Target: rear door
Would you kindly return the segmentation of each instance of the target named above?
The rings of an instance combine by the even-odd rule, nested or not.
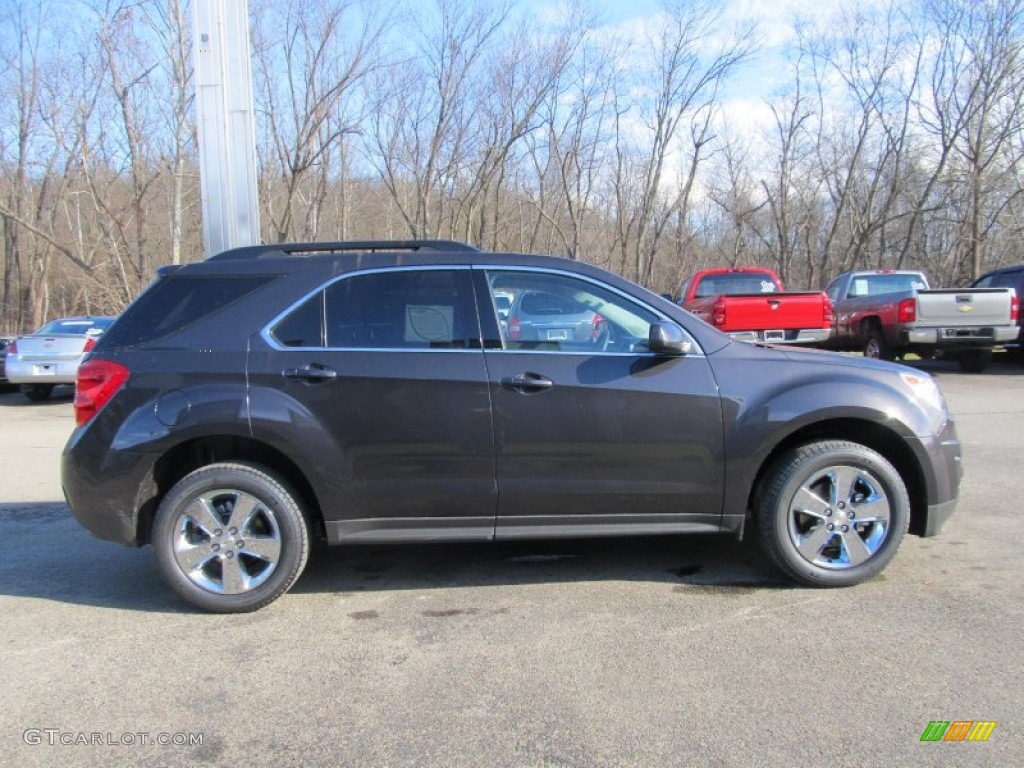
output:
[[[679,358],[656,357],[645,350],[650,324],[665,318],[641,302],[589,278],[554,270],[498,269],[475,270],[493,412],[499,498],[497,538],[667,531],[713,531],[720,527],[723,477],[722,413],[717,388],[708,362],[694,343],[694,353]],[[513,314],[500,324],[495,297],[506,293],[518,297],[528,292],[556,295],[597,315],[596,332],[575,338],[511,338],[507,329],[515,327]]]
[[[339,278],[278,317],[254,343],[249,362],[253,431],[289,450],[291,457],[315,478],[331,540],[386,541],[392,538],[492,539],[496,501],[492,427],[488,387],[469,269],[417,267],[359,272]]]

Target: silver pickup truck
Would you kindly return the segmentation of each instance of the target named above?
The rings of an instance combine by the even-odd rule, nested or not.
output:
[[[1009,288],[931,289],[923,272],[906,270],[847,271],[835,278],[825,290],[834,306],[833,332],[825,347],[846,351],[862,350],[865,356],[891,360],[910,351],[927,358],[939,353],[945,357],[955,357],[965,372],[980,372],[989,364],[994,345],[1016,338],[1019,301],[1014,290]]]

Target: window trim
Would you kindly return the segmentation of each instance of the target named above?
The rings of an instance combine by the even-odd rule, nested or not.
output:
[[[363,275],[410,271],[467,271],[480,274],[486,291],[494,328],[499,328],[489,288],[486,284],[487,272],[521,272],[552,275],[580,280],[608,291],[633,304],[638,304],[664,322],[669,322],[680,328],[692,344],[693,350],[686,358],[705,357],[704,351],[696,337],[683,325],[653,306],[608,283],[581,273],[554,268],[477,263],[473,264],[425,265],[407,265],[361,269],[339,275],[309,291],[271,319],[260,331],[260,336],[269,347],[280,352],[323,352],[475,354],[489,353],[574,356],[585,357],[603,356],[656,358],[661,356],[653,352],[623,352],[508,349],[495,347],[487,348],[483,330],[484,312],[471,275],[471,304],[476,316],[477,347],[472,348],[340,347],[323,346],[311,347],[284,346],[271,332],[284,318],[318,293],[325,291],[337,282]]]
[[[273,329],[289,315],[307,301],[341,281],[364,275],[414,271],[467,271],[472,268],[467,265],[405,265],[401,266],[362,269],[338,275],[308,292],[279,313],[260,330],[260,337],[275,351],[312,352],[343,352],[434,353],[469,353],[478,354],[483,351],[479,348],[419,348],[397,347],[341,347],[327,346],[303,347],[283,345],[273,334]],[[476,341],[480,343],[479,319],[477,316],[475,324],[470,318],[470,327],[476,326],[478,335]],[[474,296],[467,303],[472,311],[478,313]],[[469,340],[473,341],[471,334]]]

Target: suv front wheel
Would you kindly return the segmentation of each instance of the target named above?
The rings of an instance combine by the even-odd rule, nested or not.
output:
[[[836,587],[856,584],[879,574],[894,556],[909,525],[910,503],[905,484],[894,466],[879,453],[861,444],[832,440],[810,443],[792,450],[780,457],[770,469],[756,501],[762,547],[779,568],[800,583],[812,586]]]
[[[296,494],[284,481],[262,466],[244,463],[216,463],[195,470],[176,483],[161,502],[155,518],[151,538],[159,568],[168,584],[181,596],[198,607],[214,612],[229,613],[254,611],[276,600],[294,584],[305,566],[309,550],[309,530]]]

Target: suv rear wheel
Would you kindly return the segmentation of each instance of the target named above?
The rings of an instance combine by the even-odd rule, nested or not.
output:
[[[264,466],[243,463],[221,463],[205,466],[185,476],[166,494],[157,511],[151,537],[158,565],[166,581],[178,594],[200,608],[223,613],[254,611],[274,601],[290,588],[304,569],[309,551],[309,530],[296,493]]]
[[[822,441],[801,446],[782,455],[770,469],[757,500],[758,525],[763,549],[779,568],[800,583],[813,586],[849,586],[873,577],[883,570],[895,554],[908,528],[910,503],[905,484],[896,469],[882,455],[860,444],[843,441]]]

